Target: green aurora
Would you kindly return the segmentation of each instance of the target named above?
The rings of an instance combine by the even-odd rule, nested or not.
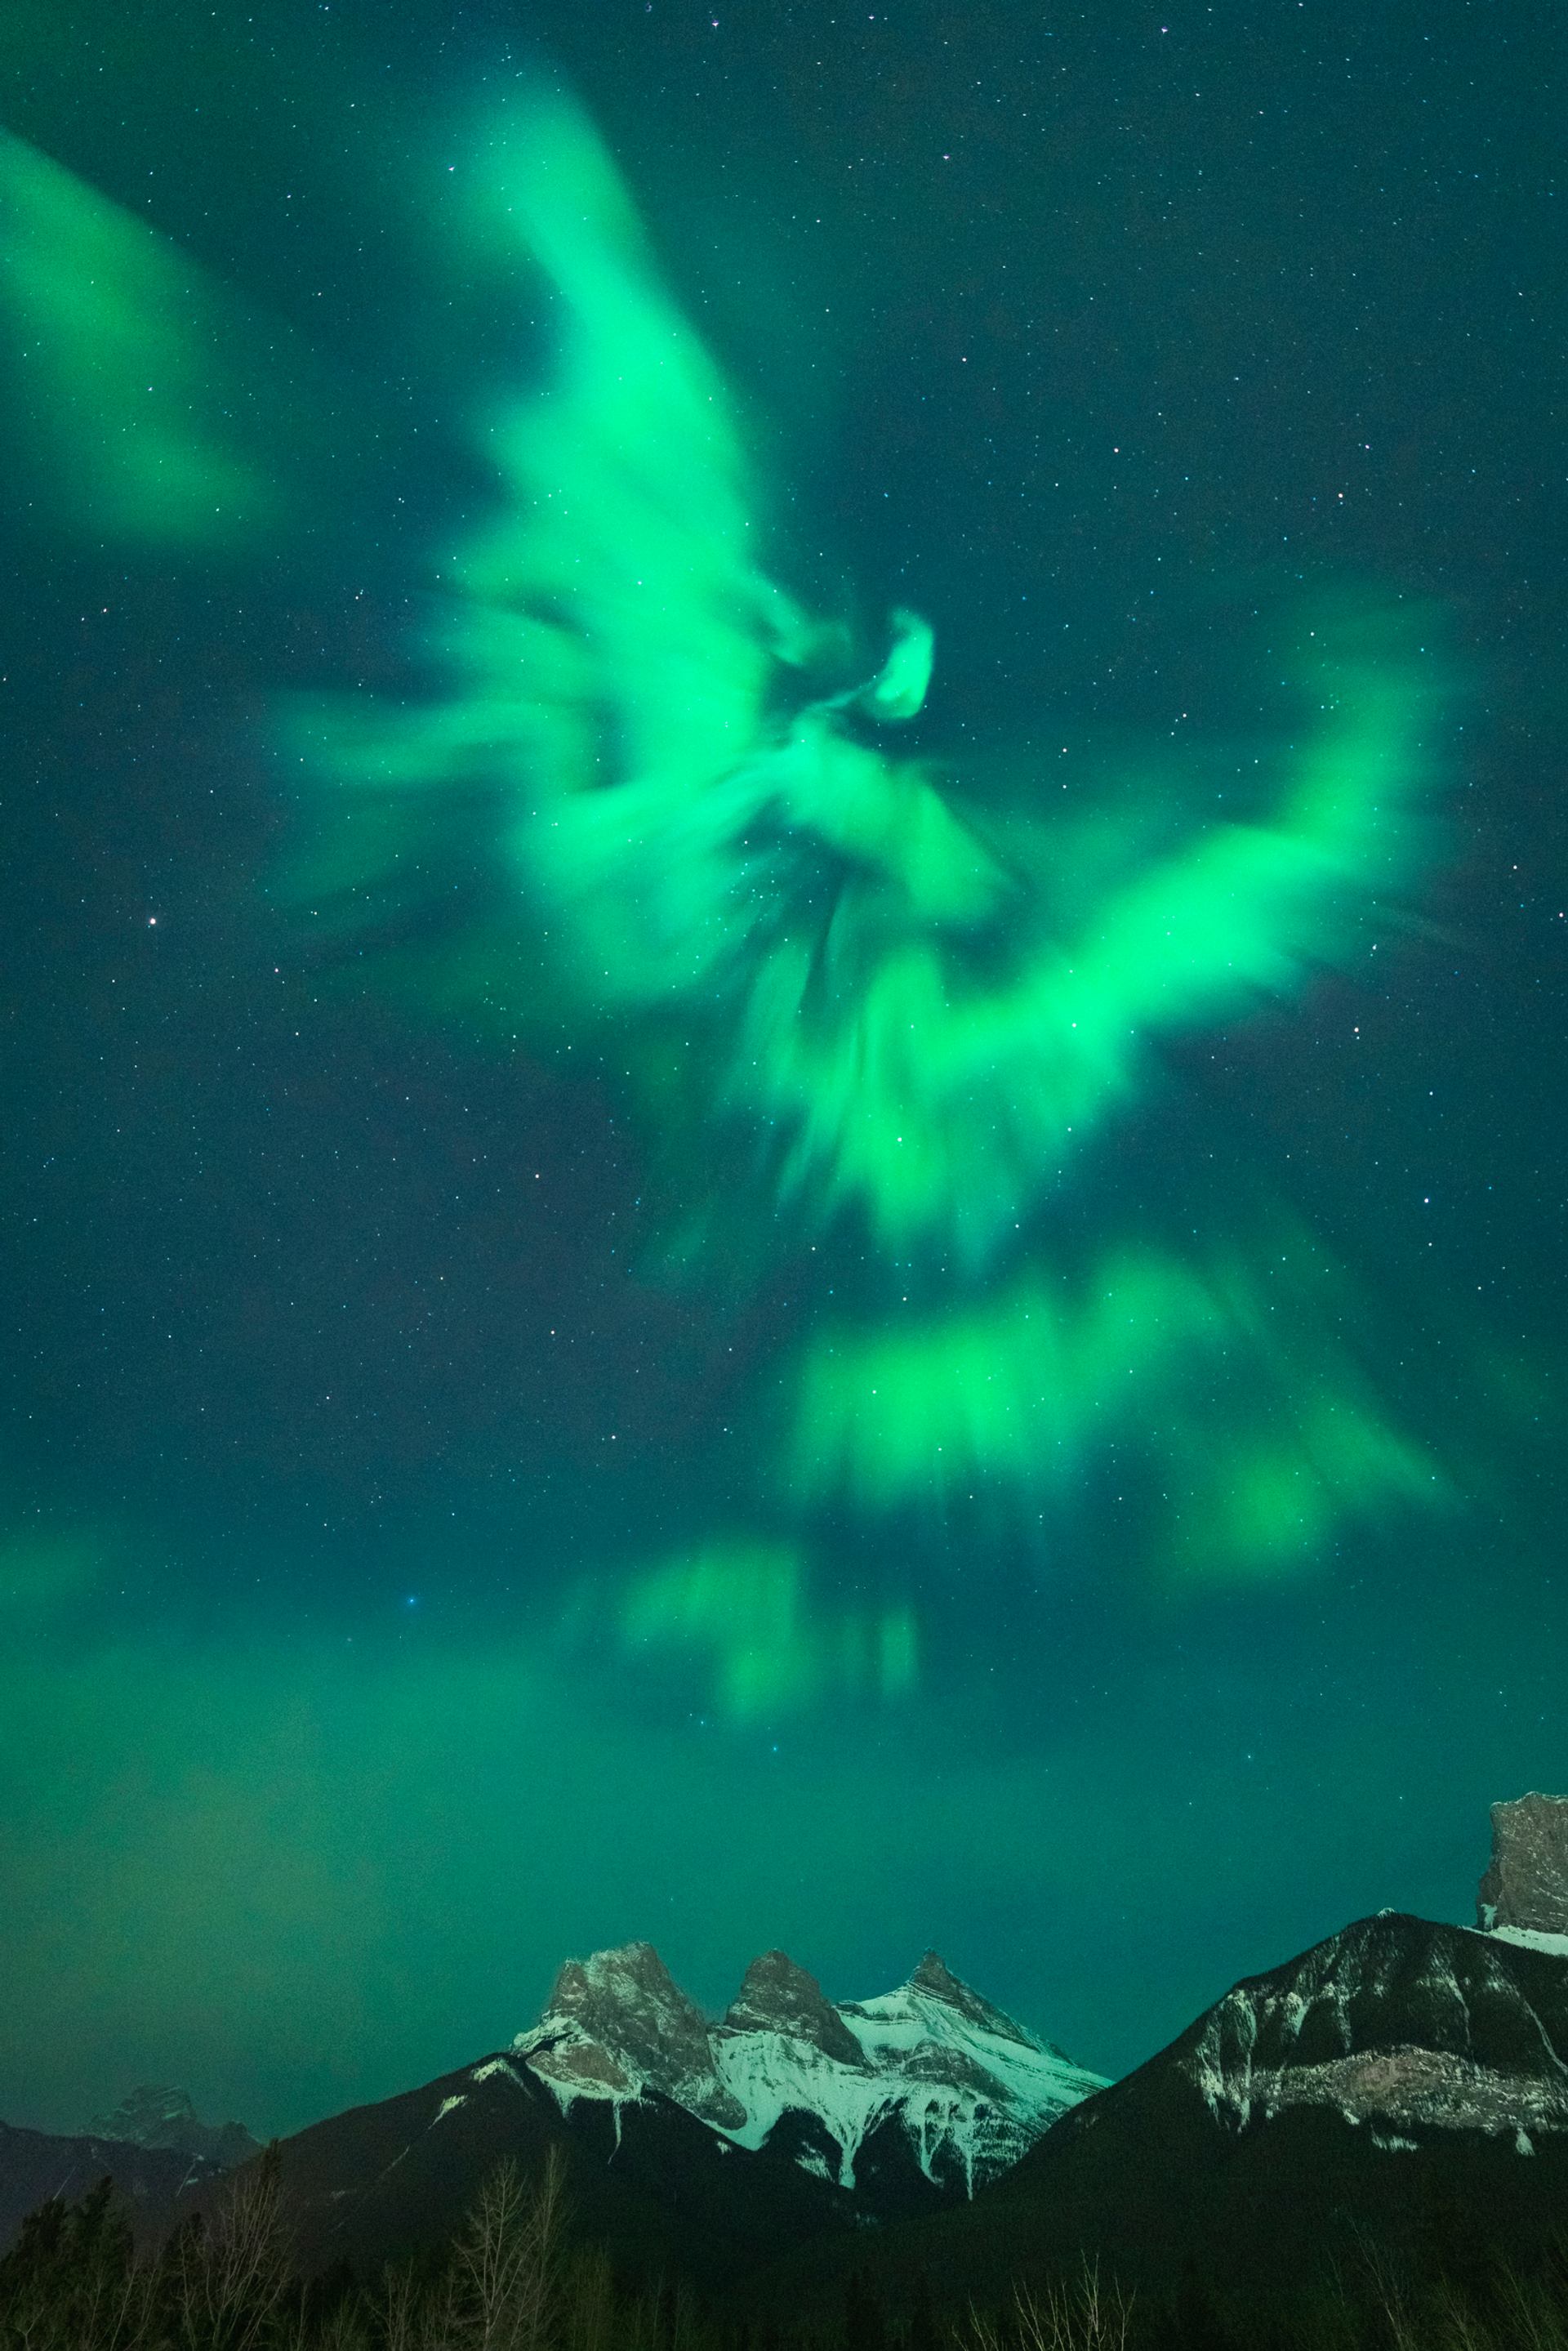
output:
[[[353,942],[395,912],[431,835],[466,810],[501,868],[490,912],[410,983],[438,1016],[564,1053],[602,1038],[622,1057],[648,1151],[666,1171],[665,1278],[699,1284],[744,1256],[753,1285],[779,1250],[858,1259],[857,1319],[829,1311],[781,1351],[785,1402],[756,1403],[754,1525],[717,1531],[691,1562],[630,1564],[612,1615],[629,1646],[711,1656],[714,1704],[741,1721],[812,1702],[834,1687],[905,1693],[918,1678],[918,1613],[902,1593],[877,1613],[812,1594],[814,1525],[838,1506],[872,1521],[989,1498],[1039,1523],[1110,1443],[1138,1447],[1190,1508],[1149,1538],[1153,1570],[1248,1577],[1292,1570],[1352,1518],[1440,1506],[1447,1481],[1383,1407],[1310,1296],[1274,1283],[1270,1238],[1218,1228],[1183,1253],[1134,1233],[1111,1237],[1064,1287],[1053,1223],[1091,1147],[1159,1082],[1161,1043],[1304,994],[1398,920],[1429,862],[1446,704],[1438,613],[1360,590],[1323,591],[1283,625],[1281,736],[1223,818],[1178,807],[1158,758],[1126,755],[1098,810],[1064,820],[1037,765],[988,797],[954,762],[897,748],[927,702],[936,647],[927,621],[897,610],[881,666],[858,673],[847,623],[812,616],[760,564],[765,512],[733,398],[663,285],[611,159],[575,106],[543,93],[489,126],[450,226],[455,268],[542,279],[550,305],[545,381],[476,425],[493,510],[444,560],[428,657],[452,683],[439,700],[297,705],[281,725],[315,845],[296,853],[292,888]],[[264,482],[192,388],[220,302],[159,238],[16,140],[0,159],[20,230],[9,246],[10,301],[88,526],[192,549],[273,519]]]
[[[1243,813],[1169,833],[1168,783],[1153,757],[1124,771],[1098,820],[1062,820],[1037,770],[996,807],[943,760],[900,755],[890,737],[919,717],[932,672],[933,632],[917,614],[895,611],[884,665],[857,676],[846,625],[812,618],[757,562],[763,534],[740,418],[717,371],[660,284],[611,161],[575,110],[545,101],[489,142],[472,212],[474,247],[487,266],[539,271],[552,298],[547,381],[486,425],[496,511],[444,564],[434,653],[453,690],[415,710],[330,705],[296,717],[297,757],[338,804],[303,887],[351,929],[383,915],[443,803],[483,806],[506,878],[492,925],[467,938],[440,1008],[531,1033],[558,1053],[605,1034],[623,1056],[649,1148],[672,1173],[666,1263],[690,1282],[735,1258],[719,1232],[746,1209],[752,1280],[778,1248],[858,1258],[867,1307],[852,1326],[827,1317],[788,1353],[783,1450],[760,1433],[757,1507],[792,1530],[782,1551],[747,1531],[693,1566],[635,1570],[619,1620],[631,1642],[715,1649],[718,1703],[741,1718],[811,1699],[836,1681],[900,1692],[912,1681],[915,1635],[903,1597],[874,1625],[803,1596],[802,1551],[823,1508],[928,1512],[983,1490],[1039,1511],[1114,1435],[1158,1450],[1206,1534],[1155,1539],[1168,1563],[1249,1576],[1294,1565],[1352,1516],[1436,1505],[1444,1481],[1380,1406],[1307,1300],[1262,1294],[1264,1245],[1220,1230],[1187,1257],[1129,1235],[1106,1243],[1065,1297],[1053,1259],[1053,1210],[1089,1146],[1158,1081],[1160,1041],[1306,992],[1324,970],[1364,958],[1371,925],[1395,923],[1428,862],[1444,698],[1436,614],[1342,592],[1291,626],[1285,737]],[[1236,1401],[1262,1386],[1277,1436]],[[519,985],[520,945],[538,940],[540,976]],[[913,1325],[901,1313],[913,1279],[930,1301]]]
[[[276,426],[276,368],[241,317],[238,305],[177,246],[25,142],[0,131],[0,287],[14,360],[5,410],[12,465],[58,525],[83,536],[179,551],[241,550],[251,561],[286,514],[261,455],[268,437],[257,413],[266,411]]]

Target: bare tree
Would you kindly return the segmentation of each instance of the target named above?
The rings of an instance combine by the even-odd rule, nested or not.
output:
[[[1003,2317],[971,2311],[968,2325],[959,2339],[963,2351],[1127,2351],[1135,2301],[1117,2283],[1103,2286],[1096,2263],[1087,2262],[1073,2284],[1052,2283],[1041,2298],[1021,2284],[1015,2291],[1012,2310]]]
[[[527,2182],[514,2159],[504,2160],[486,2179],[477,2206],[456,2250],[455,2275],[462,2304],[463,2339],[480,2351],[556,2351],[562,2331],[565,2162],[558,2149],[552,2148],[537,2179]]]
[[[217,2203],[211,2225],[183,2231],[172,2250],[173,2300],[180,2337],[191,2351],[258,2351],[275,2330],[290,2282],[290,2267],[284,2227],[280,2168],[275,2149],[271,2148],[234,2176]]]
[[[1568,2315],[1559,2293],[1554,2294],[1540,2280],[1526,2280],[1511,2270],[1501,2279],[1498,2297],[1501,2306],[1501,2320],[1494,2331],[1521,2351],[1564,2351],[1568,2344]]]
[[[424,2306],[413,2269],[407,2262],[388,2267],[383,2273],[380,2304],[380,2326],[385,2351],[420,2351]]]

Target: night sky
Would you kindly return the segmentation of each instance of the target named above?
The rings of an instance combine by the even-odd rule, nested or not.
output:
[[[267,2133],[431,2077],[531,2022],[562,1957],[641,1936],[714,2008],[757,1950],[782,1944],[840,1998],[887,1989],[931,1945],[985,1993],[1107,2074],[1136,2064],[1232,1982],[1383,1905],[1469,1919],[1493,1799],[1566,1785],[1563,1249],[1568,834],[1562,58],[1548,11],[1316,0],[1114,10],[934,0],[527,0],[482,6],[10,0],[0,38],[9,131],[0,183],[5,1093],[0,1699],[0,2114],[58,2129],[156,2080]],[[601,410],[671,492],[668,580],[720,536],[723,464],[695,415],[733,419],[752,562],[820,627],[768,674],[826,764],[734,817],[702,876],[681,776],[626,870],[549,846],[538,647],[584,646],[597,785],[634,768],[639,713],[690,690],[632,599],[655,492],[602,486]],[[478,157],[535,155],[544,120],[627,193],[618,278],[566,371],[571,275],[479,226]],[[1293,914],[1272,867],[1227,891],[1179,983],[1138,888],[1209,828],[1275,822],[1325,738],[1325,786],[1299,821],[1334,904]],[[867,1007],[940,967],[948,988],[897,1081],[867,1043]],[[488,651],[483,550],[496,547],[550,610],[524,658]],[[983,1026],[1014,999],[1105,1017],[1019,1107],[1033,1032]],[[756,1009],[802,940],[815,958],[806,1076]],[[915,714],[864,690],[914,636],[905,611],[935,630],[930,694]],[[1266,891],[1282,968],[1242,987],[1233,927]],[[712,566],[737,676],[765,623],[737,621],[738,538]],[[1141,953],[1063,969],[1127,905]],[[581,221],[562,165],[540,217]]]

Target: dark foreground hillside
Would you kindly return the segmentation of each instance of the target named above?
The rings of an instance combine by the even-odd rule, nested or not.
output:
[[[340,2272],[305,2281],[291,2262],[276,2152],[244,2167],[205,2216],[187,2218],[153,2253],[140,2252],[109,2180],[75,2207],[52,2199],[32,2217],[0,2266],[0,2346],[6,2351],[1568,2351],[1568,2262],[1557,2252],[1527,2277],[1483,2256],[1465,2276],[1419,2272],[1367,2241],[1350,2265],[1310,2297],[1269,2309],[1186,2275],[1169,2291],[1138,2293],[1091,2263],[961,2311],[917,2290],[901,2314],[888,2309],[865,2271],[848,2271],[838,2294],[768,2320],[713,2308],[672,2282],[636,2291],[575,2231],[564,2160],[557,2150],[533,2179],[504,2162],[442,2252],[391,2265],[372,2282]],[[1223,2246],[1197,2246],[1212,2277],[1222,2271]]]
[[[45,2133],[0,2124],[0,2245],[9,2244],[27,2215],[51,2198],[69,2205],[108,2179],[111,2182],[121,2210],[137,2216],[154,2232],[161,2231],[175,2210],[182,2191],[212,2169],[178,2150],[153,2148],[89,2134],[70,2136]]]
[[[375,2279],[387,2263],[444,2244],[460,2227],[498,2165],[510,2159],[528,2177],[539,2174],[554,2152],[569,2180],[576,2236],[605,2252],[618,2275],[643,2284],[676,2279],[707,2297],[723,2295],[780,2256],[853,2229],[853,2201],[846,2192],[778,2152],[735,2147],[672,2102],[654,2095],[618,2111],[604,2103],[578,2102],[566,2113],[526,2068],[499,2055],[396,2098],[334,2116],[281,2143],[276,2152],[280,2191],[295,2259],[307,2276],[341,2266],[361,2279]]]

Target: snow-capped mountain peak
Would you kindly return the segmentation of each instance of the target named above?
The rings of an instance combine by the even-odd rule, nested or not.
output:
[[[857,2162],[874,2142],[879,2163],[909,2159],[930,2186],[968,2191],[1014,2162],[1058,2115],[1103,2085],[965,1986],[932,1951],[896,1991],[859,2002],[833,2003],[808,1972],[778,1949],[754,1959],[723,2019],[711,2023],[678,1987],[650,1945],[637,1942],[565,1965],[538,2023],[514,2040],[514,2053],[549,2087],[565,2110],[580,2098],[623,2102],[662,2095],[740,2147],[786,2146],[802,2167],[854,2189]]]

